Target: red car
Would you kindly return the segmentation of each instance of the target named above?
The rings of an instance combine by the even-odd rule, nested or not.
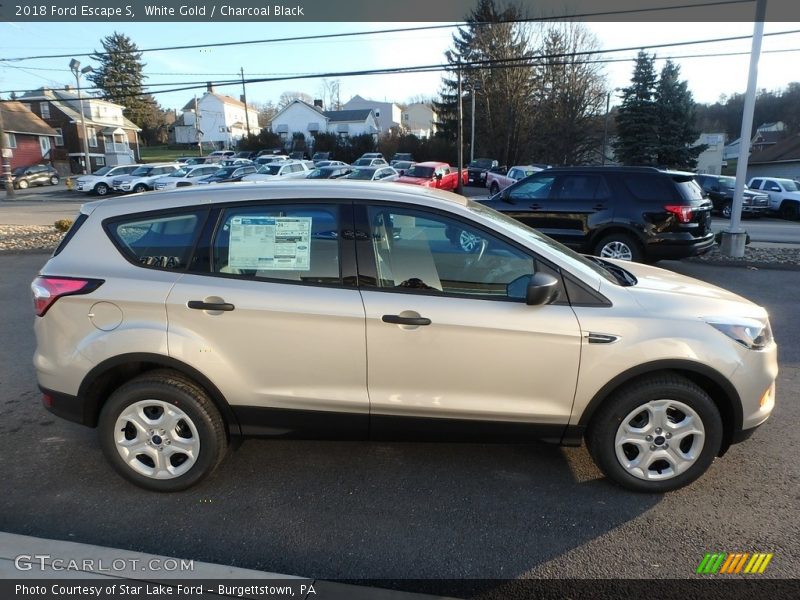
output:
[[[443,162],[430,161],[426,162],[417,163],[407,170],[404,175],[395,180],[395,182],[413,184],[440,189],[453,191],[457,189],[458,179],[458,170]],[[466,184],[467,176],[467,172],[464,168],[462,171],[462,183]]]

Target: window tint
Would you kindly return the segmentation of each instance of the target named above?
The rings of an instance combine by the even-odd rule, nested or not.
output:
[[[112,222],[107,229],[109,234],[123,252],[132,260],[146,267],[173,269],[184,269],[188,263],[198,228],[202,220],[203,211],[195,211],[187,213],[165,215],[146,218],[133,218]]]
[[[753,179],[750,185],[751,188],[760,188],[762,181],[761,179]]]
[[[591,199],[604,199],[609,197],[609,191],[604,178],[598,175],[574,174],[570,174],[562,177],[554,194],[556,198],[564,200]]]
[[[630,192],[636,199],[641,201],[662,202],[669,202],[674,200],[675,196],[671,182],[668,178],[655,175],[637,174],[625,173],[620,176],[625,185]]]
[[[502,240],[464,223],[444,216],[410,210],[370,206],[368,212],[373,248],[376,262],[377,284],[380,288],[398,290],[423,290],[427,293],[440,293],[468,297],[487,297],[524,299],[528,283],[536,268],[533,257]],[[474,252],[463,251],[460,239],[474,239]]]
[[[546,199],[555,180],[555,176],[550,175],[530,179],[520,184],[510,191],[511,198],[515,200]]]
[[[339,209],[337,205],[305,205],[269,205],[227,208],[223,213],[222,222],[212,243],[212,272],[233,275],[249,279],[259,278],[318,283],[341,283],[339,242],[338,237]]]

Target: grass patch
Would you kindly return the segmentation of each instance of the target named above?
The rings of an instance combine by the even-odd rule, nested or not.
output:
[[[190,150],[184,149],[172,149],[167,146],[156,146],[144,147],[139,148],[142,162],[164,162],[173,161],[182,156],[199,156],[197,149]]]

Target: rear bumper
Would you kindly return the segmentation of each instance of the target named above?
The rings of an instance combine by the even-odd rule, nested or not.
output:
[[[39,386],[43,394],[42,401],[43,405],[48,411],[61,418],[90,427],[96,427],[96,419],[85,402],[78,397],[47,389]]]
[[[683,237],[666,237],[655,239],[645,247],[645,251],[648,258],[657,259],[678,259],[701,255],[707,252],[713,248],[715,244],[715,233],[709,232],[705,236],[698,238],[689,236]]]

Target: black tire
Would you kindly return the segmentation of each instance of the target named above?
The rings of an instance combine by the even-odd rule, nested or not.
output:
[[[491,186],[489,191],[491,196],[498,194],[500,190],[499,191],[499,186],[496,182],[492,182]]]
[[[95,186],[94,191],[98,196],[104,196],[108,194],[109,192],[109,187],[106,183],[100,182]]]
[[[800,216],[800,205],[798,202],[788,201],[784,200],[781,204],[779,208],[779,213],[782,218],[789,220],[797,220]]]
[[[54,186],[58,184],[60,180],[58,176],[56,175],[50,176],[49,183]]]
[[[587,430],[585,438],[589,452],[597,465],[607,477],[623,487],[637,492],[662,493],[683,487],[697,479],[709,468],[721,448],[723,426],[719,411],[709,396],[698,386],[680,375],[668,373],[643,377],[618,390],[598,408]],[[701,421],[705,434],[701,449],[691,465],[682,472],[663,479],[651,480],[635,475],[623,465],[617,455],[616,440],[617,433],[624,420],[640,407],[644,410],[648,403],[667,400],[684,404],[694,411]],[[659,433],[662,445],[669,442]],[[693,436],[689,436],[683,440],[693,443]],[[648,469],[647,473],[653,473],[653,469]]]
[[[644,254],[641,244],[632,235],[621,232],[606,235],[599,240],[595,245],[592,253],[597,256],[605,258],[616,258],[624,260],[629,260],[633,262],[643,262]]]
[[[730,219],[732,215],[732,204],[728,201],[722,208],[721,212],[721,216],[725,218]]]
[[[135,186],[132,191],[135,193],[141,193],[147,191],[148,189],[146,185],[140,183]]]
[[[174,492],[186,489],[196,484],[211,473],[224,457],[227,447],[226,429],[222,417],[204,389],[187,377],[172,370],[160,369],[145,373],[124,384],[113,393],[103,407],[99,417],[98,428],[102,450],[106,458],[117,472],[130,482],[149,490],[161,492]],[[124,429],[117,429],[118,421],[127,409],[138,402],[171,405],[186,417],[176,422],[175,428],[150,438],[152,432],[141,434],[133,427],[133,440],[140,438],[142,443],[153,447],[157,437],[159,446],[151,452],[168,450],[172,440],[188,440],[193,443],[196,431],[199,449],[192,465],[184,472],[166,479],[158,479],[140,471],[152,468],[144,462],[148,459],[155,469],[155,462],[144,453],[139,454],[130,461],[139,467],[139,472],[122,457],[116,438],[121,431],[127,437]],[[179,438],[178,427],[182,427],[189,435]],[[164,453],[168,460],[172,461],[172,455]]]

